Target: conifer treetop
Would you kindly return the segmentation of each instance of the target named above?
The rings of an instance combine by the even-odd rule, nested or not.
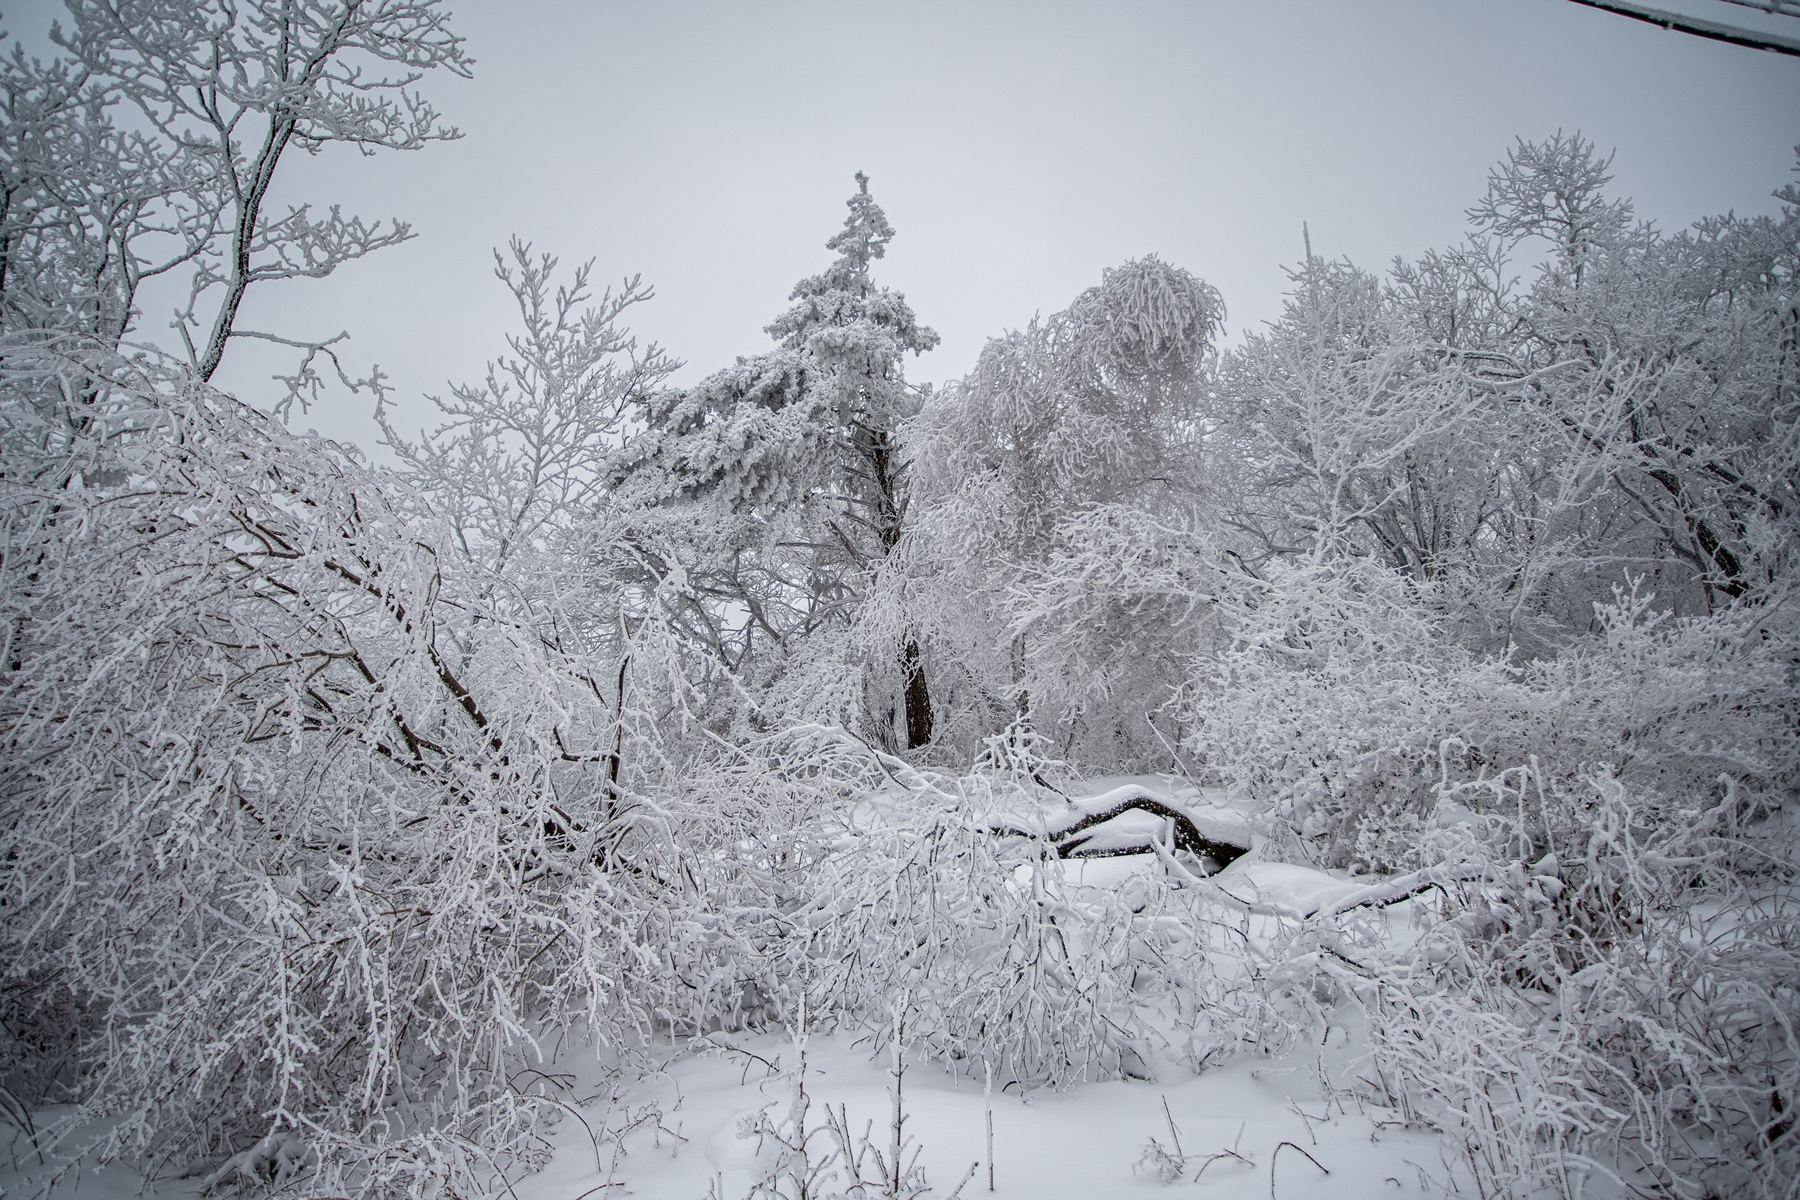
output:
[[[812,345],[821,327],[828,326],[843,330],[863,326],[862,334],[852,339],[865,343],[877,375],[885,374],[886,364],[908,350],[921,354],[939,343],[937,332],[919,324],[902,293],[875,286],[868,271],[871,260],[882,258],[895,232],[883,211],[869,193],[869,177],[860,170],[855,177],[859,189],[845,202],[850,211],[841,230],[828,239],[825,247],[840,255],[823,273],[802,279],[794,287],[788,299],[799,302],[766,327],[766,332],[788,350],[811,349],[825,359],[842,358],[843,333],[827,339],[832,345]]]
[[[870,260],[884,257],[887,242],[892,239],[894,232],[883,211],[873,200],[868,191],[869,179],[865,172],[858,171],[855,176],[859,191],[845,203],[851,211],[845,222],[845,228],[830,238],[826,244],[826,249],[842,252],[844,260],[858,265],[865,271]]]

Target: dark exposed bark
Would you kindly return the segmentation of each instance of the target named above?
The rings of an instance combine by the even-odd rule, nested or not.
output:
[[[905,708],[908,749],[915,749],[928,744],[932,735],[932,715],[927,682],[921,661],[917,640],[908,639],[902,654],[902,665],[905,676]]]
[[[1221,870],[1249,851],[1249,844],[1238,845],[1207,837],[1186,813],[1148,794],[1140,792],[1123,798],[1101,810],[1082,814],[1071,820],[1051,821],[1048,835],[1060,858],[1109,857],[1152,851],[1150,844],[1125,848],[1094,849],[1089,847],[1096,828],[1132,810],[1142,811],[1170,820],[1173,825],[1174,849],[1217,861]],[[1038,836],[1031,831],[1015,825],[996,825],[993,831],[1003,835]]]
[[[1138,850],[1083,850],[1092,836],[1088,831],[1131,810],[1141,810],[1173,821],[1175,849],[1214,859],[1222,869],[1248,851],[1249,846],[1238,846],[1205,837],[1188,816],[1146,794],[1127,798],[1100,812],[1087,814],[1072,824],[1052,834],[1059,857],[1105,857],[1142,851]]]

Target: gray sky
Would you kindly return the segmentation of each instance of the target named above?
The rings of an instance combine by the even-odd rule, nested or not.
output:
[[[967,370],[984,339],[1065,304],[1108,266],[1151,251],[1208,279],[1225,294],[1234,336],[1275,316],[1307,222],[1316,252],[1372,267],[1456,240],[1491,167],[1514,141],[1577,129],[1616,155],[1614,189],[1667,229],[1717,211],[1774,212],[1768,193],[1788,180],[1800,134],[1800,59],[1718,45],[1555,0],[1185,0],[757,3],[462,0],[452,5],[476,63],[474,81],[429,77],[422,87],[465,138],[415,153],[363,159],[349,154],[283,162],[287,200],[342,201],[348,211],[412,221],[418,238],[336,273],[251,297],[246,318],[300,335],[350,330],[349,363],[381,362],[405,402],[480,374],[512,326],[506,294],[491,277],[490,249],[516,233],[572,263],[594,257],[598,282],[640,272],[658,291],[632,325],[687,361],[686,380],[771,346],[763,332],[797,279],[822,268],[859,168],[899,232],[877,274],[944,336],[939,350],[907,366],[912,380],[951,379]],[[294,423],[370,443],[365,401],[339,394]],[[236,347],[217,380],[250,399],[268,393],[253,347]],[[46,25],[52,5],[42,0],[7,10],[12,32]],[[1688,8],[1751,23],[1749,9],[1690,0]],[[143,332],[154,337],[166,318],[150,308]]]

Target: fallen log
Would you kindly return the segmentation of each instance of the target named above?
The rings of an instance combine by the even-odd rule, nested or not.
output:
[[[1188,811],[1137,787],[1125,787],[1091,798],[1071,801],[1069,811],[1048,818],[1041,832],[1014,825],[995,826],[994,832],[1028,837],[1047,836],[1061,858],[1095,858],[1154,852],[1163,839],[1160,835],[1172,827],[1174,850],[1213,860],[1221,871],[1251,849],[1247,834],[1238,842],[1207,834]],[[1102,827],[1135,811],[1160,819],[1157,831],[1107,838]]]

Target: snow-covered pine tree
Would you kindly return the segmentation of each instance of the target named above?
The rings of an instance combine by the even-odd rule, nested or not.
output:
[[[843,630],[901,535],[907,489],[895,432],[900,422],[918,410],[919,402],[903,378],[902,359],[935,347],[939,335],[919,322],[902,294],[874,283],[870,264],[883,256],[894,231],[860,172],[843,229],[825,243],[838,256],[823,273],[800,280],[789,297],[795,304],[766,328],[779,349],[739,361],[691,388],[660,391],[645,401],[646,428],[617,457],[610,481],[627,517],[640,568],[660,585],[679,569],[685,583],[679,591],[689,628],[705,632],[724,659],[749,671],[763,647],[791,656],[809,636]],[[915,638],[903,636],[896,651],[903,679],[906,745],[921,746],[931,737],[930,700]]]

